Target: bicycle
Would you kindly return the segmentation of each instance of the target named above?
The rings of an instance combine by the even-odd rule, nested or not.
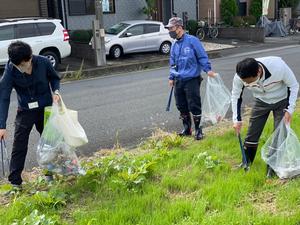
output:
[[[287,29],[288,34],[292,35],[299,32],[300,28],[300,18],[293,18],[289,20],[289,24],[286,27],[286,31]]]
[[[198,28],[196,34],[197,37],[201,40],[202,40],[207,36],[211,38],[217,38],[218,34],[218,27],[215,25],[208,24],[208,22],[204,21],[198,21]]]

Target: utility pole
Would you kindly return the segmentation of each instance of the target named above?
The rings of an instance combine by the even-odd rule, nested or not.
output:
[[[94,41],[95,57],[96,66],[102,66],[106,65],[106,61],[105,42],[104,38],[105,36],[105,32],[103,22],[103,15],[102,4],[102,0],[95,0],[95,14],[96,18],[97,19],[93,20],[93,37]]]

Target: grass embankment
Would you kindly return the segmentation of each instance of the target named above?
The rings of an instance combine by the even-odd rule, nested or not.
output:
[[[87,169],[87,175],[72,179],[60,179],[50,186],[46,185],[41,178],[25,185],[24,191],[10,197],[7,204],[2,204],[0,211],[0,224],[10,224],[14,221],[18,224],[80,224],[84,225],[101,224],[115,224],[119,225],[132,224],[157,225],[180,224],[184,225],[209,224],[300,224],[300,179],[281,181],[277,179],[265,180],[266,167],[258,152],[256,160],[250,171],[246,173],[242,170],[235,169],[241,158],[238,141],[229,123],[224,126],[216,126],[207,133],[207,137],[202,141],[196,142],[189,138],[181,138],[172,134],[156,134],[139,148],[135,151],[123,152],[103,157],[95,157],[82,164]],[[299,111],[294,117],[292,127],[300,138],[300,116]],[[272,132],[272,125],[270,120],[261,138],[262,145]],[[4,191],[8,186],[4,185],[0,188]]]

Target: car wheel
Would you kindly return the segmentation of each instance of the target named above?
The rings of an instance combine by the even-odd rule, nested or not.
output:
[[[40,54],[42,55],[49,59],[53,67],[56,69],[58,65],[59,59],[56,53],[55,53],[51,51],[46,51]]]
[[[160,52],[163,54],[169,54],[170,52],[171,47],[171,43],[169,42],[163,42],[160,47]]]
[[[110,55],[111,57],[116,59],[121,57],[122,55],[122,48],[119,46],[113,46],[110,50]]]

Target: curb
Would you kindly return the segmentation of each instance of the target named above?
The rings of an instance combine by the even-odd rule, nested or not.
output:
[[[76,79],[79,79],[90,78],[102,76],[106,76],[114,74],[116,74],[124,72],[130,72],[143,70],[157,68],[161,67],[165,67],[169,65],[169,56],[168,58],[148,61],[142,61],[138,63],[129,63],[122,65],[117,65],[100,67],[96,67],[79,71],[81,74],[79,78]],[[75,79],[75,74],[79,72],[77,71],[70,71],[66,72],[60,72],[61,77],[64,79],[70,80]],[[207,52],[209,58],[211,59],[220,57],[220,50],[215,50]]]

